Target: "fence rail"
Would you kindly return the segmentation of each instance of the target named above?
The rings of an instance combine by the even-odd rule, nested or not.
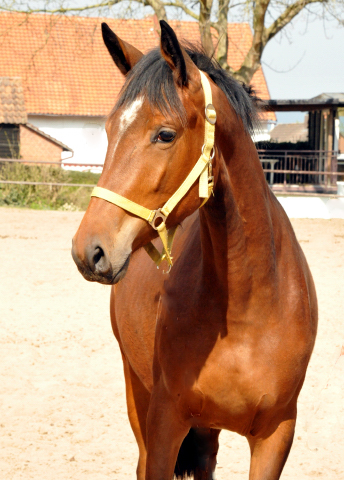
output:
[[[11,159],[1,158],[0,156],[0,166],[2,162],[3,163],[10,163],[29,164],[52,165],[56,165],[60,167],[76,167],[97,168],[101,168],[105,165],[103,164],[88,164],[70,163],[58,161],[33,160],[19,159]]]
[[[315,151],[300,151],[258,150],[259,158],[262,164],[266,178],[274,192],[280,195],[303,196],[324,196],[333,198],[344,197],[344,196],[336,193],[336,184],[338,177],[344,176],[344,172],[338,171],[337,156],[339,152]],[[82,164],[40,160],[10,159],[0,158],[0,173],[1,175],[1,165],[6,163],[13,164],[57,166],[69,169],[76,168],[84,171],[101,170],[104,164]],[[26,185],[56,187],[79,187],[93,188],[96,184],[27,181],[21,180],[2,180],[0,175],[0,184]],[[268,163],[270,168],[264,168]]]
[[[259,157],[262,164],[267,178],[274,191],[282,188],[285,192],[296,187],[294,186],[313,188],[323,191],[320,193],[332,193],[336,188],[336,184],[338,177],[344,176],[344,172],[338,171],[338,152],[321,150],[315,151],[306,150],[302,151],[274,150],[258,150]],[[270,168],[264,168],[266,166]]]
[[[95,184],[89,184],[73,183],[51,182],[41,182],[19,181],[14,181],[0,180],[0,184],[4,184],[23,185],[49,186],[70,187],[84,187],[93,188],[97,185]]]

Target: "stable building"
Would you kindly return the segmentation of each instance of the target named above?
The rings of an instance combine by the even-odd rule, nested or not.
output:
[[[54,162],[60,165],[62,160],[73,155],[73,151],[66,145],[47,134],[28,122],[28,117],[25,105],[22,83],[20,78],[4,77],[0,77],[0,160],[17,159],[40,162]]]
[[[101,24],[104,20],[119,36],[145,53],[159,44],[159,24],[156,16],[149,16],[140,20],[133,20],[64,16],[41,14],[25,14],[0,12],[0,76],[15,77],[21,79],[28,122],[51,137],[58,139],[74,151],[73,163],[78,164],[102,164],[105,158],[107,146],[105,127],[106,117],[112,109],[123,84],[124,78],[113,62],[103,43],[101,32]],[[252,35],[249,24],[245,23],[228,24],[229,51],[228,62],[234,69],[239,68],[252,42]],[[170,21],[171,25],[180,39],[195,43],[201,43],[198,22]],[[264,99],[270,99],[263,71],[259,69],[253,77],[252,85],[258,96]],[[274,112],[267,112],[262,115],[262,130],[256,139],[267,139],[269,130],[276,120]]]

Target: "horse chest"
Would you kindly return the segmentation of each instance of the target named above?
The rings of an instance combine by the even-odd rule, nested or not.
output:
[[[240,342],[232,342],[227,338],[222,338],[218,331],[216,335],[207,335],[203,329],[190,331],[188,335],[173,338],[168,332],[169,328],[164,325],[161,330],[156,344],[159,367],[167,389],[175,399],[177,407],[184,418],[188,418],[193,425],[220,428],[225,428],[242,433],[246,432],[250,427],[256,408],[265,392],[274,392],[273,386],[267,384],[265,367],[254,361],[254,352],[251,346]]]

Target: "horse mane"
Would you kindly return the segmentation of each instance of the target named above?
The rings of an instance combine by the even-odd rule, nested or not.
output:
[[[186,118],[186,113],[178,94],[175,86],[171,69],[161,55],[159,48],[155,48],[141,59],[128,74],[114,110],[124,105],[132,103],[139,95],[144,95],[152,106],[164,114],[177,114],[184,125]],[[254,130],[259,127],[258,115],[256,105],[257,99],[252,88],[240,83],[224,70],[220,66],[213,58],[209,58],[200,47],[188,43],[184,45],[185,50],[198,68],[206,73],[225,94],[228,101],[242,121],[245,129],[249,134],[253,134]]]

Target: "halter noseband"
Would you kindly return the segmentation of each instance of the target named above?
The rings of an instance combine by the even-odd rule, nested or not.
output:
[[[200,157],[195,165],[184,181],[177,190],[164,205],[156,210],[150,210],[116,193],[104,188],[96,186],[92,191],[91,196],[100,198],[112,203],[129,212],[147,221],[158,233],[161,239],[163,246],[163,251],[161,254],[151,242],[144,246],[145,249],[158,267],[162,260],[167,260],[170,269],[173,264],[171,255],[172,245],[177,226],[171,228],[167,231],[166,222],[168,216],[179,202],[187,193],[199,176],[199,197],[204,199],[202,206],[206,203],[212,193],[213,187],[212,164],[211,162],[214,156],[214,144],[216,115],[216,111],[212,103],[212,94],[210,84],[207,78],[201,70],[200,72],[202,85],[205,98],[205,128],[204,143]]]

